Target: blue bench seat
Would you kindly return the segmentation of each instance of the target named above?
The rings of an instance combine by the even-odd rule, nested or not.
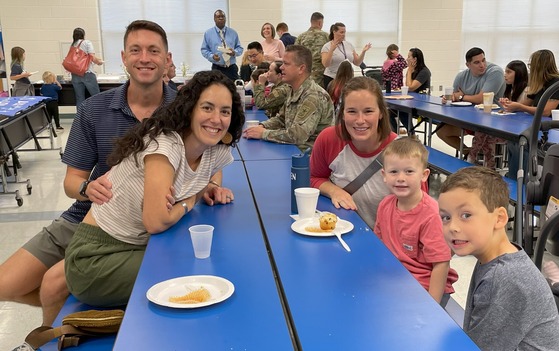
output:
[[[428,161],[431,168],[443,174],[448,175],[454,173],[460,169],[466,167],[470,167],[473,165],[468,162],[450,155],[428,146],[425,146],[429,152],[429,156]],[[509,194],[510,200],[514,203],[516,203],[518,198],[517,185],[517,181],[513,179],[507,177],[503,177],[509,188]],[[524,201],[525,203],[525,196],[523,196]]]

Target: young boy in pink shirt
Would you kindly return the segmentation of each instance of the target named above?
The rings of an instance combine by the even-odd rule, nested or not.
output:
[[[374,231],[383,242],[417,280],[441,306],[445,307],[451,294],[454,290],[452,285],[458,278],[457,274],[450,266],[451,252],[444,239],[441,220],[437,201],[430,197],[422,188],[422,183],[426,182],[430,172],[427,167],[428,152],[420,142],[412,138],[406,137],[395,140],[387,146],[384,152],[382,173],[386,184],[392,193],[382,200],[378,208],[376,225]]]

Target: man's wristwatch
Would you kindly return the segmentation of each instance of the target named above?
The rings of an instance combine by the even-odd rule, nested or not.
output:
[[[85,180],[87,181],[82,182],[79,189],[79,194],[84,197],[87,198],[88,198],[87,193],[86,195],[86,190],[88,186],[88,185],[91,181],[89,180]]]
[[[460,95],[458,99],[459,101],[463,101],[464,95]]]

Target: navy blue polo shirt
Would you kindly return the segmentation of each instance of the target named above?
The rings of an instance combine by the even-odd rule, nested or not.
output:
[[[85,171],[92,171],[89,179],[94,180],[107,172],[110,168],[107,163],[107,159],[113,148],[115,139],[122,136],[130,129],[139,122],[131,110],[127,102],[127,91],[129,82],[121,86],[95,95],[85,100],[78,110],[76,117],[72,125],[62,159],[63,163],[74,168]],[[77,201],[69,209],[62,214],[63,218],[73,223],[81,222],[91,207],[91,201]],[[175,99],[176,93],[162,82],[163,88],[164,100],[158,110]]]

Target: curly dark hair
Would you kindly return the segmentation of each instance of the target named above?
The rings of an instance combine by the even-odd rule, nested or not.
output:
[[[166,136],[176,131],[181,137],[190,131],[192,114],[202,93],[210,86],[215,84],[225,86],[232,95],[232,103],[231,120],[228,131],[234,139],[229,146],[234,146],[240,139],[245,118],[241,99],[232,81],[219,71],[202,71],[196,73],[180,90],[176,98],[171,104],[156,112],[153,117],[144,119],[141,123],[135,126],[122,137],[117,140],[113,151],[108,158],[107,163],[111,166],[117,165],[127,157],[133,154],[138,165],[137,154],[146,149],[147,145],[144,141],[144,136],[149,136],[150,142],[163,132]]]

